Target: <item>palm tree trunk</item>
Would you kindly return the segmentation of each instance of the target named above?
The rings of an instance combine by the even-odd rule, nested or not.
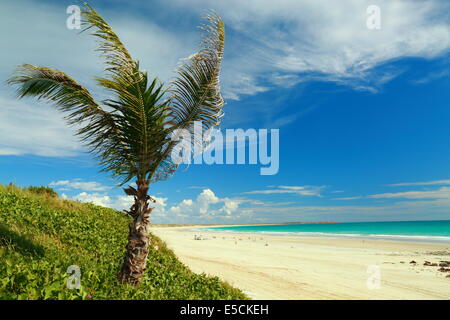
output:
[[[126,252],[121,270],[118,275],[119,282],[126,283],[134,286],[139,283],[146,269],[147,263],[147,258],[149,250],[150,237],[148,228],[150,224],[150,214],[153,208],[149,208],[148,183],[145,181],[137,181],[138,188],[137,190],[130,186],[130,187],[124,191],[129,195],[134,195],[135,202],[128,212],[126,211],[133,219],[130,224],[129,229],[128,243],[126,247]]]

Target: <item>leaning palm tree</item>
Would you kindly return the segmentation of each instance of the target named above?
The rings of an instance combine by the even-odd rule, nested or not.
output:
[[[80,125],[77,134],[93,155],[98,159],[101,168],[119,179],[121,187],[132,180],[136,181],[136,187],[130,186],[123,188],[126,194],[134,197],[134,203],[129,210],[124,210],[131,218],[125,255],[122,267],[118,274],[118,278],[121,282],[135,285],[139,283],[146,268],[150,239],[149,235],[150,215],[153,209],[148,202],[152,200],[148,193],[150,183],[166,179],[172,175],[179,165],[172,159],[171,154],[177,142],[173,137],[179,128],[192,132],[192,122],[201,121],[204,131],[220,124],[224,102],[220,92],[219,76],[224,47],[224,23],[217,14],[207,15],[207,23],[201,27],[203,34],[199,52],[184,60],[177,70],[177,75],[167,88],[156,79],[150,80],[146,72],[140,70],[138,61],[134,60],[116,34],[104,19],[88,4],[82,10],[82,26],[97,38],[99,54],[105,59],[105,77],[96,78],[96,84],[110,92],[110,98],[102,101],[96,101],[88,90],[66,74],[55,69],[27,64],[19,66],[14,76],[9,79],[8,83],[17,86],[18,98],[32,96],[55,104],[57,109],[66,113],[66,119],[69,125]]]

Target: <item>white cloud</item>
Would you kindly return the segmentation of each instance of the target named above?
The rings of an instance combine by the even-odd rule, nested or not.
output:
[[[130,208],[134,202],[133,196],[124,196],[120,195],[116,196],[111,196],[107,194],[103,193],[92,193],[83,192],[71,197],[63,193],[60,198],[67,199],[78,201],[86,203],[92,203],[101,206],[112,208],[118,210],[122,210]],[[150,205],[154,208],[153,214],[160,215],[164,210],[168,198],[151,196],[157,202]]]
[[[429,199],[433,201],[438,201],[440,205],[448,200],[448,204],[450,205],[450,180],[433,180],[435,181],[418,182],[414,182],[391,184],[387,186],[401,187],[416,186],[432,186],[445,185],[441,187],[436,189],[415,190],[396,192],[381,193],[368,195],[364,196],[355,196],[334,198],[331,200],[348,200],[371,199],[407,199],[418,200],[416,201],[424,203],[423,199]],[[444,202],[440,201],[444,199]]]
[[[111,189],[111,187],[101,185],[100,183],[96,182],[86,182],[82,181],[79,179],[76,179],[72,180],[64,180],[54,181],[50,183],[49,184],[50,187],[53,187],[66,190],[72,189],[76,189],[88,191],[103,191]]]
[[[197,198],[197,201],[196,201],[199,212],[203,215],[207,213],[208,213],[209,206],[216,203],[220,201],[218,197],[215,195],[213,191],[209,189],[204,189]]]
[[[154,208],[152,215],[152,223],[189,223],[193,224],[234,223],[252,223],[302,221],[377,221],[384,220],[388,216],[392,220],[417,219],[448,219],[450,206],[450,188],[443,187],[433,191],[419,191],[372,195],[365,197],[353,197],[357,199],[362,198],[385,199],[399,199],[399,201],[386,204],[364,205],[301,205],[291,202],[267,202],[259,200],[240,198],[219,197],[210,189],[205,189],[200,192],[195,199],[185,199],[172,206],[168,206],[168,198],[151,196],[157,201],[151,204]],[[128,209],[133,204],[133,198],[128,196],[111,196],[105,193],[94,192],[94,193],[82,192],[72,197],[63,194],[62,198],[67,198],[84,202],[91,202],[98,205],[114,208],[118,210]],[[291,190],[299,190],[298,186]],[[346,200],[352,200],[351,196]]]
[[[422,78],[418,79],[413,81],[413,83],[420,85],[421,84],[425,84],[435,80],[450,76],[450,71],[446,69],[439,71],[435,71],[431,72]]]
[[[424,199],[441,200],[450,200],[450,180],[434,180],[436,181],[420,182],[413,182],[393,184],[387,186],[427,186],[448,185],[433,190],[429,189],[423,190],[414,190],[398,192],[393,192],[373,194],[364,196],[357,196],[334,198],[331,200],[346,200],[369,199],[409,199],[420,200]]]
[[[361,197],[356,196],[354,197],[348,197],[334,198],[331,200],[355,200],[363,198]]]
[[[211,189],[204,189],[194,200],[190,199],[185,199],[177,204],[170,207],[167,205],[168,198],[164,197],[151,196],[156,202],[149,205],[155,209],[152,212],[152,221],[158,223],[183,223],[187,221],[190,223],[207,223],[215,219],[219,221],[222,219],[228,220],[230,219],[235,220],[250,215],[246,210],[239,211],[239,204],[246,202],[257,203],[253,201],[241,199],[221,198],[217,197]],[[105,193],[94,192],[94,193],[83,192],[71,197],[64,194],[60,195],[64,199],[68,199],[77,201],[90,203],[119,210],[128,209],[133,203],[133,197],[120,195],[116,196],[111,196]]]
[[[239,205],[241,202],[240,200],[226,199],[225,198],[223,207],[220,210],[220,211],[226,213],[224,214],[230,215],[234,213],[238,209]]]
[[[415,201],[400,201],[382,205],[344,205],[340,206],[326,205],[302,205],[280,206],[275,204],[272,206],[255,206],[244,209],[253,216],[251,223],[264,222],[328,222],[361,221],[385,221],[388,216],[390,220],[438,220],[450,219],[450,199],[420,200],[413,199]]]
[[[182,201],[177,205],[171,207],[168,211],[168,213],[173,213],[186,215],[193,216],[202,216],[204,217],[217,215],[223,213],[230,215],[238,209],[239,205],[242,201],[238,199],[222,198],[217,197],[214,192],[210,189],[204,189],[197,197],[195,200],[190,199],[186,199]],[[220,208],[213,208],[215,204],[220,204]]]
[[[288,194],[288,193],[301,195],[304,196],[316,196],[320,197],[321,195],[321,191],[327,186],[277,186],[276,189],[260,190],[256,190],[252,191],[244,192],[244,194]]]
[[[167,203],[168,198],[164,197],[162,197],[152,196],[152,197],[156,202],[155,201],[154,206],[162,208],[167,206],[167,205],[166,201]]]
[[[449,213],[450,211],[450,186],[444,186],[435,189],[417,190],[374,194],[366,196],[362,196],[335,198],[332,200],[346,200],[369,199],[374,199],[374,201],[383,201],[383,203],[390,203],[392,204],[379,207],[374,205],[375,210],[378,210],[379,214],[389,214],[391,218],[397,216],[409,214],[409,218],[414,217],[419,220],[428,219],[450,219]],[[401,183],[388,186],[427,186],[444,185],[448,184],[449,180],[436,180],[436,181],[409,183]],[[370,216],[370,212],[364,212],[364,216]]]
[[[50,107],[37,103],[31,104],[28,102],[5,98],[0,96],[0,155],[15,155],[32,154],[42,156],[74,156],[80,153],[82,148],[74,136],[74,130],[66,126],[63,116]]]
[[[435,181],[419,182],[413,182],[401,183],[391,184],[388,186],[418,186],[437,185],[450,185],[450,180],[433,180]]]
[[[55,188],[59,191],[65,191],[82,190],[82,192],[72,196],[62,193],[61,198],[90,203],[119,210],[129,209],[134,202],[134,197],[126,195],[112,195],[106,192],[112,189],[112,187],[103,185],[94,181],[83,181],[80,179],[75,179],[71,180],[60,180],[49,183],[49,186]],[[162,215],[167,205],[168,198],[155,196],[150,196],[156,202],[151,202],[151,205],[154,209],[153,213],[157,215]]]
[[[416,191],[411,191],[392,193],[388,193],[376,194],[368,196],[368,198],[379,199],[394,198],[417,199],[450,199],[450,187],[442,187],[436,190]]]
[[[275,2],[270,0],[228,1],[194,0],[188,1],[173,0],[169,9],[160,13],[171,15],[189,12],[198,19],[206,8],[213,8],[224,17],[228,31],[225,60],[223,64],[222,83],[224,96],[229,99],[239,99],[243,96],[261,93],[276,87],[288,88],[301,81],[328,80],[352,86],[358,90],[374,90],[403,71],[383,64],[405,57],[435,58],[448,52],[450,45],[450,29],[447,16],[449,5],[446,1],[432,0],[424,3],[410,0],[379,0],[382,20],[381,30],[372,31],[366,28],[366,7],[373,2],[362,0],[329,1],[283,0]],[[63,6],[23,0],[19,2],[0,1],[0,10],[5,28],[0,28],[0,38],[8,42],[8,50],[3,52],[0,64],[0,81],[6,80],[16,64],[26,63],[48,66],[63,70],[93,91],[98,101],[106,97],[104,92],[98,92],[91,78],[101,74],[102,66],[95,52],[95,40],[86,33],[81,35],[75,30],[68,30],[65,25],[66,14]],[[74,156],[80,154],[83,149],[62,120],[62,115],[50,107],[29,100],[15,101],[8,91],[0,90],[0,155],[33,154],[43,156]],[[195,28],[180,30],[175,23],[169,26],[158,25],[152,20],[131,16],[126,12],[114,12],[102,7],[101,12],[114,28],[135,57],[140,60],[143,68],[164,81],[172,77],[178,60],[196,51],[199,35]],[[259,114],[266,116],[274,105],[258,106]],[[296,115],[279,120],[279,126],[295,121]],[[130,6],[137,5],[144,11],[153,9],[140,2],[131,2]],[[167,5],[161,2],[159,10],[165,10]]]
[[[234,52],[224,64],[224,82],[233,81],[233,75],[237,75],[238,79],[247,78],[249,82],[246,87],[261,88],[263,80],[268,80],[273,84],[288,87],[301,80],[318,79],[334,81],[347,84],[361,90],[374,90],[402,71],[390,69],[373,69],[389,61],[405,57],[433,58],[448,52],[450,45],[450,27],[447,17],[449,6],[447,2],[438,0],[419,2],[411,0],[379,0],[376,4],[381,8],[381,30],[369,30],[366,25],[367,15],[366,9],[374,1],[356,0],[329,1],[325,0],[310,1],[306,0],[251,0],[247,1],[233,0],[222,2],[207,0],[186,1],[177,0],[178,5],[184,9],[199,11],[208,7],[213,8],[223,16],[227,26],[238,34],[243,40],[230,43],[228,49]],[[272,79],[269,74],[276,74]]]
[[[8,50],[2,52],[2,58],[0,62],[0,83],[11,76],[15,66],[24,63],[46,66],[64,71],[90,90],[98,101],[107,97],[105,92],[98,89],[91,78],[102,75],[103,66],[97,53],[94,38],[86,32],[80,35],[78,30],[70,30],[66,28],[66,6],[33,2],[24,0],[19,2],[0,1],[0,12],[2,23],[6,27],[0,28],[0,38],[8,43]],[[73,135],[74,130],[68,127],[63,119],[64,115],[47,104],[37,102],[33,99],[17,100],[13,95],[13,88],[3,87],[0,91],[0,155],[18,155],[29,154],[55,157],[78,156],[84,149]],[[136,17],[124,16],[117,12],[112,13],[108,9],[101,10],[135,58],[141,61],[141,67],[149,71],[149,74],[165,81],[172,77],[179,59],[192,53],[199,39],[194,31],[181,34],[168,31],[147,20],[142,20]]]
[[[223,90],[223,97],[226,99],[235,100],[239,100],[241,95],[253,95],[264,92],[269,90],[267,86],[258,85],[257,82],[253,76],[239,72],[237,70],[233,70],[234,74],[232,77],[231,72],[227,71],[224,72],[224,76],[225,80],[223,81],[225,84]]]
[[[86,192],[82,192],[77,195],[72,197],[68,197],[66,194],[62,194],[62,198],[65,199],[69,199],[81,202],[90,203],[92,203],[101,206],[108,207],[112,207],[112,202],[111,198],[107,195],[97,193],[93,193],[91,194]]]

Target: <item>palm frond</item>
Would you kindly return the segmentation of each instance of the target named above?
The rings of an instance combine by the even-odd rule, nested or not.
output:
[[[15,74],[17,74],[6,81],[8,84],[17,85],[17,93],[20,98],[31,96],[46,100],[50,102],[54,102],[59,109],[64,112],[69,112],[67,118],[70,124],[77,123],[89,118],[96,117],[108,117],[108,115],[98,104],[93,98],[87,89],[82,86],[69,76],[61,71],[45,67],[35,66],[28,64],[24,64],[17,67]]]
[[[201,121],[202,125],[202,130],[207,130],[214,126],[218,126],[223,115],[223,107],[225,103],[221,95],[220,88],[220,70],[224,52],[225,34],[224,24],[221,18],[215,14],[211,14],[206,17],[209,23],[202,26],[201,28],[204,32],[200,51],[186,59],[184,63],[180,66],[177,72],[178,76],[171,84],[168,110],[168,114],[166,120],[166,124],[169,128],[169,132],[172,133],[177,129],[185,129],[191,132],[191,136],[196,144],[200,144],[204,147],[201,137],[196,136],[192,126],[195,121]],[[169,155],[177,141],[175,140],[165,144],[159,160],[151,172],[158,172],[158,166],[171,169],[166,172],[174,172],[178,165],[171,161]],[[160,177],[167,178],[171,174],[159,174]]]
[[[177,128],[189,128],[194,121],[202,121],[205,130],[220,124],[220,119],[223,115],[223,109],[224,101],[220,92],[220,70],[224,49],[225,36],[224,23],[218,15],[212,14],[207,16],[209,23],[202,26],[201,28],[204,32],[204,36],[201,43],[202,47],[199,52],[186,59],[186,63],[182,64],[178,71],[178,77],[172,82],[170,111],[169,115],[170,121]]]
[[[123,120],[121,127],[125,142],[131,150],[130,155],[136,165],[136,171],[128,172],[126,180],[133,175],[137,175],[139,179],[144,179],[149,169],[158,157],[156,153],[165,142],[164,125],[164,119],[166,115],[165,104],[160,101],[165,92],[162,85],[155,78],[149,86],[147,73],[140,71],[138,62],[134,60],[117,35],[108,24],[94,9],[87,5],[82,12],[85,30],[92,29],[91,34],[97,38],[99,46],[97,50],[105,60],[107,66],[106,70],[108,73],[107,77],[96,77],[96,83],[111,92],[114,97],[101,102],[121,115]],[[108,158],[103,162],[109,171],[117,164],[107,165],[116,162]],[[113,153],[109,156],[117,157]]]
[[[126,75],[132,77],[136,71],[137,67],[137,62],[133,60],[130,54],[117,35],[110,26],[93,8],[86,4],[81,13],[83,18],[82,25],[84,28],[82,32],[93,28],[91,34],[97,38],[98,47],[97,50],[105,60],[107,66],[106,70],[117,76],[123,77]]]
[[[19,98],[27,97],[35,97],[39,100],[45,100],[54,104],[61,111],[67,114],[65,118],[69,125],[78,124],[80,127],[77,132],[83,142],[89,147],[91,152],[98,156],[105,169],[114,171],[114,174],[120,174],[126,168],[129,172],[130,166],[135,165],[129,161],[131,150],[124,141],[119,124],[122,120],[121,116],[105,111],[93,98],[87,89],[82,86],[69,76],[63,72],[45,67],[35,66],[29,64],[25,64],[18,67],[16,71],[16,75],[7,80],[7,84],[16,85]],[[105,159],[112,160],[109,162]]]

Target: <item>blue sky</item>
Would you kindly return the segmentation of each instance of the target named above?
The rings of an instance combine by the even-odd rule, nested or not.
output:
[[[109,22],[144,68],[164,81],[170,80],[179,60],[195,52],[199,36],[196,26],[202,22],[201,17],[208,9],[214,9],[226,22],[227,38],[222,76],[222,91],[227,102],[222,128],[280,129],[280,169],[277,175],[260,176],[260,165],[195,165],[180,169],[171,179],[151,185],[150,193],[157,199],[153,223],[253,223],[299,221],[358,221],[450,219],[450,72],[450,42],[449,3],[442,1],[327,1],[206,1],[107,1],[90,2]],[[19,185],[51,185],[63,197],[124,209],[131,202],[107,175],[99,172],[95,162],[73,136],[74,129],[66,126],[61,115],[51,107],[32,100],[16,100],[13,89],[2,84],[0,90],[0,184],[13,182]],[[103,98],[106,94],[94,87],[92,78],[102,72],[101,62],[94,51],[95,47],[92,37],[66,28],[66,8],[77,1],[42,1],[9,0],[0,2],[0,37],[5,44],[0,61],[0,81],[7,79],[17,64],[28,63],[61,69],[89,88],[96,97]],[[381,30],[369,30],[366,25],[367,7],[376,3],[381,9]]]

